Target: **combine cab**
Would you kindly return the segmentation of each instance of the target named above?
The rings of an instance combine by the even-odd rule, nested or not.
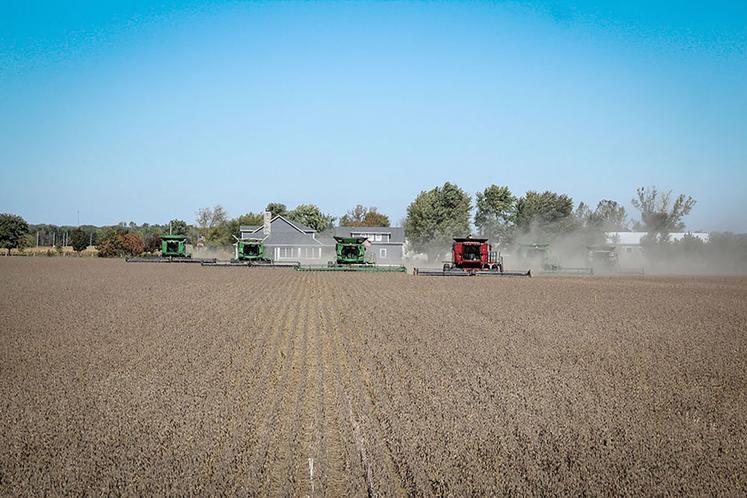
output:
[[[401,265],[379,265],[366,259],[366,237],[334,237],[336,244],[336,257],[335,261],[330,261],[326,266],[320,265],[303,265],[297,268],[301,271],[357,271],[380,272],[405,272],[406,268]]]
[[[590,267],[571,267],[563,266],[557,261],[550,257],[549,244],[543,243],[533,243],[529,244],[520,244],[518,252],[519,259],[538,271],[542,275],[565,275],[569,276],[576,275],[592,275],[594,270]]]
[[[187,243],[187,237],[183,235],[175,235],[165,234],[160,236],[161,242],[161,256],[143,256],[128,258],[125,261],[130,262],[171,263],[177,262],[182,263],[195,263],[216,262],[214,258],[208,259],[192,258],[191,254],[187,253],[186,247]]]
[[[531,271],[504,270],[503,259],[498,253],[492,251],[491,246],[486,238],[468,238],[455,238],[452,244],[452,261],[444,263],[441,271],[433,269],[414,269],[413,275],[434,276],[531,276]]]
[[[265,249],[263,239],[252,238],[252,239],[238,239],[235,245],[235,258],[229,261],[215,261],[203,263],[203,266],[230,266],[253,267],[296,267],[300,264],[297,262],[290,262],[276,263],[265,256]]]
[[[235,260],[259,263],[272,263],[270,259],[265,257],[265,250],[263,242],[261,239],[241,239],[237,241],[236,248],[236,255]]]

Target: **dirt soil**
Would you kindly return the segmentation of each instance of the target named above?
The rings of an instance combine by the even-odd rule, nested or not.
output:
[[[611,495],[628,494],[747,495],[747,278],[432,278],[398,274],[320,273],[238,268],[208,268],[184,264],[127,264],[118,260],[0,257],[0,494],[117,494],[355,496],[438,495]]]

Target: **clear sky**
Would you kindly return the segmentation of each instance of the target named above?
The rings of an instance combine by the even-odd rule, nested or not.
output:
[[[629,208],[636,186],[651,185],[692,195],[699,202],[686,221],[689,229],[747,231],[747,1],[415,2],[294,3],[288,2],[87,1],[44,2],[4,0],[0,5],[0,212],[14,212],[34,223],[75,224],[78,209],[81,223],[111,224],[123,221],[162,223],[177,217],[193,222],[197,208],[221,203],[231,215],[262,210],[267,202],[314,203],[337,217],[357,203],[375,206],[398,222],[417,193],[451,180],[472,194],[493,183],[508,186],[516,193],[549,189],[595,205],[602,197],[618,200]]]

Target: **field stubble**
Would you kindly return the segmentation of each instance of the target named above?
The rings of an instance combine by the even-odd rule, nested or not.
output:
[[[0,258],[0,491],[4,494],[46,493],[207,494],[349,496],[504,494],[747,494],[746,418],[747,410],[747,278],[446,279],[416,278],[401,274],[340,274],[197,267],[193,265],[128,265],[120,261]]]

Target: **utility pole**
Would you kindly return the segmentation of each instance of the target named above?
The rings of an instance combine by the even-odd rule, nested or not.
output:
[[[40,246],[39,245],[39,231],[37,231],[36,234],[36,247]]]
[[[169,235],[172,235],[172,223],[170,220],[169,227]]]

